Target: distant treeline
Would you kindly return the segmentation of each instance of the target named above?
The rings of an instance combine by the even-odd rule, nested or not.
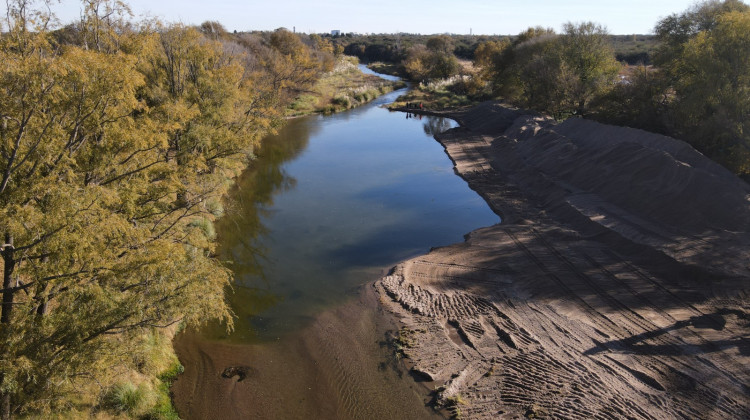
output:
[[[302,37],[285,30],[263,33],[229,34],[215,21],[198,27],[131,21],[128,7],[119,0],[83,0],[81,21],[53,31],[48,25],[54,20],[43,1],[8,0],[0,47],[0,249],[3,278],[0,317],[0,418],[96,417],[96,410],[140,418],[177,418],[171,410],[167,385],[180,368],[160,330],[179,321],[194,326],[216,318],[231,323],[232,315],[223,297],[232,275],[214,256],[216,247],[213,221],[223,213],[222,196],[249,161],[259,140],[283,122],[286,105],[333,67],[336,48],[329,40],[315,35]]]
[[[426,44],[429,39],[436,35],[400,34],[357,35],[349,34],[345,37],[340,37],[334,41],[344,46],[344,54],[356,56],[366,62],[380,62],[397,63],[402,61],[406,56],[408,49],[415,45]],[[613,46],[617,60],[631,65],[644,64],[651,64],[651,59],[657,45],[657,37],[653,35],[608,35],[609,40]],[[457,35],[445,35],[451,39],[453,48],[451,52],[459,59],[474,60],[476,50],[483,42],[507,40],[513,41],[517,36]]]

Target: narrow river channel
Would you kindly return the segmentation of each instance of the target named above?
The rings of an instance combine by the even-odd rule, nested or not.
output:
[[[230,302],[237,316],[234,332],[227,335],[224,327],[211,326],[198,333],[182,334],[175,343],[186,372],[175,384],[175,402],[183,418],[200,418],[208,412],[226,418],[387,418],[397,412],[422,418],[437,414],[424,407],[426,391],[413,388],[412,379],[402,377],[383,336],[386,326],[377,323],[377,315],[366,313],[362,286],[377,279],[398,262],[429,251],[430,247],[442,246],[462,241],[464,233],[500,222],[498,216],[454,173],[451,161],[432,135],[455,126],[454,121],[392,112],[380,107],[404,93],[404,89],[384,96],[363,107],[330,116],[312,116],[292,120],[276,135],[264,139],[252,164],[239,179],[217,228],[221,255],[236,275]],[[226,367],[240,367],[248,377],[221,378]]]

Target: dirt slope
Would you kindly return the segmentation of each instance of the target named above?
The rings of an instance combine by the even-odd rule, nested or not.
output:
[[[750,418],[750,187],[679,140],[627,128],[613,127],[579,119],[558,123],[488,102],[470,111],[453,115],[463,126],[437,137],[456,164],[456,170],[504,218],[502,224],[473,231],[463,243],[433,250],[430,254],[404,262],[375,284],[382,302],[404,325],[401,342],[415,373],[441,387],[438,398],[466,418],[566,417],[570,418]]]

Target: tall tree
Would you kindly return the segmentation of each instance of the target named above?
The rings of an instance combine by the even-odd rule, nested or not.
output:
[[[750,9],[744,6],[744,11],[734,10],[716,15],[708,29],[701,30],[679,46],[680,52],[663,64],[672,79],[675,96],[673,107],[674,122],[680,136],[689,140],[701,150],[717,159],[738,173],[750,173]]]
[[[584,115],[587,111],[587,104],[594,96],[602,94],[612,87],[620,67],[615,58],[614,51],[607,36],[607,31],[600,25],[590,22],[576,24],[568,23],[564,24],[564,33],[560,39],[561,43],[563,58],[566,68],[571,71],[575,81],[573,89],[571,93],[576,104],[575,114]]]

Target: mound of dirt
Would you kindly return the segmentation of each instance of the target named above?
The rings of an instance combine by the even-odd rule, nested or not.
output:
[[[750,186],[681,141],[643,131],[575,119],[561,123],[494,103],[485,103],[471,110],[452,114],[463,126],[435,137],[444,145],[459,174],[501,215],[504,223],[472,232],[463,243],[445,247],[405,262],[375,284],[383,305],[400,320],[410,345],[404,349],[416,374],[435,383],[440,403],[467,418],[513,418],[527,415],[569,418],[746,418],[750,410]]]

